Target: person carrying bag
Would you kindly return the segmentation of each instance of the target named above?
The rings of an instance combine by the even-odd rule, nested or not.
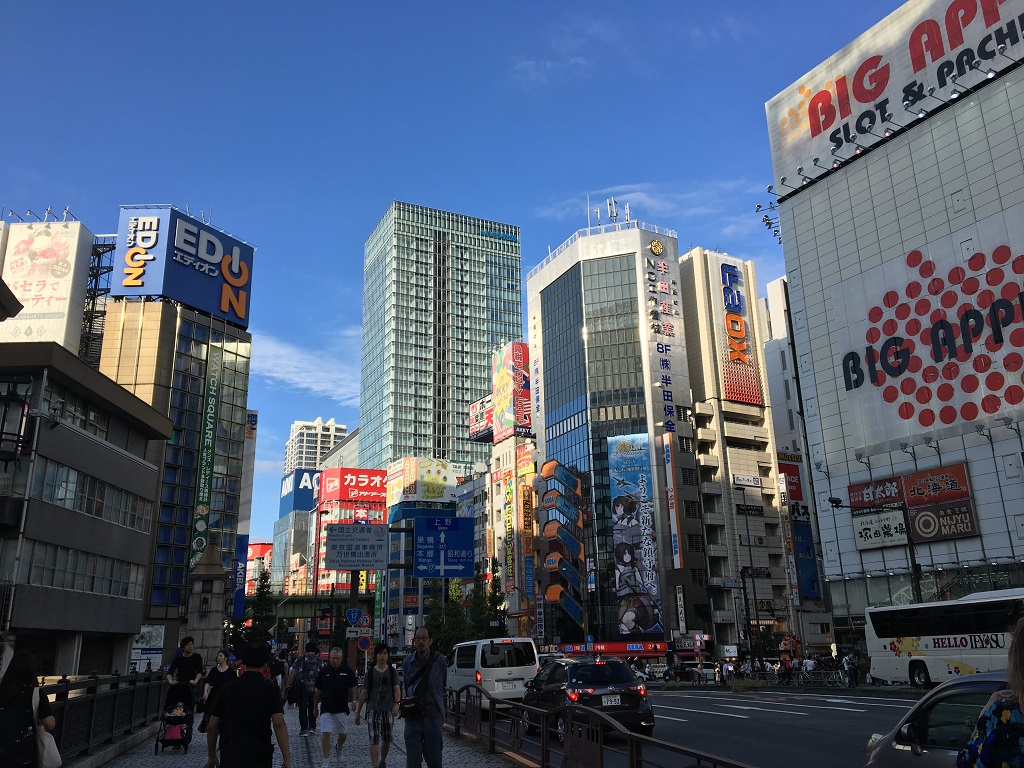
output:
[[[32,709],[36,716],[35,736],[37,752],[37,762],[38,768],[60,768],[63,763],[53,735],[44,726],[38,717],[40,694],[39,687],[34,687],[32,694]]]
[[[400,715],[403,719],[417,718],[423,714],[423,704],[419,695],[410,693],[410,689],[422,678],[429,678],[429,672],[438,654],[433,653],[424,667],[405,682],[406,695],[402,697],[399,707]]]

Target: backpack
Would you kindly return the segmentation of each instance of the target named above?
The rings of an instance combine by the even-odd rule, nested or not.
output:
[[[305,654],[298,662],[297,668],[301,669],[302,679],[307,692],[311,693],[314,692],[317,679],[322,666],[322,661],[318,656],[310,654]]]
[[[36,765],[36,750],[34,734],[35,718],[31,708],[30,699],[24,700],[15,694],[0,695],[0,765],[12,768]]]

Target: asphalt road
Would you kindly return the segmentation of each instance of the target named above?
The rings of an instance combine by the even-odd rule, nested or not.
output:
[[[656,717],[654,738],[760,768],[827,765],[831,768],[863,768],[866,760],[866,744],[871,734],[888,732],[921,694],[864,688],[847,693],[845,689],[812,692],[766,689],[745,693],[735,693],[715,688],[692,688],[669,691],[650,691]],[[624,756],[614,753],[624,751],[625,742],[608,736],[605,767],[614,768],[627,765]],[[679,764],[679,756],[644,748],[645,758],[659,765]],[[537,735],[524,738],[523,751],[535,757],[539,752]],[[557,742],[551,746],[560,754]]]
[[[862,768],[866,760],[866,744],[871,733],[886,733],[917,700],[911,693],[902,698],[872,695],[869,689],[846,696],[846,691],[808,693],[775,689],[741,693],[701,689],[651,692],[657,722],[654,737],[762,768],[790,768],[797,765],[828,765],[832,768]]]

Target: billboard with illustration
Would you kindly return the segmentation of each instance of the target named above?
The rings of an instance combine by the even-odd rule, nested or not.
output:
[[[0,324],[0,342],[55,342],[78,355],[93,236],[80,222],[12,223],[8,228],[6,253],[2,260],[2,278],[23,308],[20,313]]]
[[[513,435],[533,436],[530,392],[529,349],[527,344],[522,342],[511,342],[492,356],[493,442],[496,444]]]
[[[660,590],[657,534],[655,521],[654,486],[648,435],[644,433],[608,438],[609,479],[613,491],[612,508],[615,567],[612,585],[618,600],[619,633],[623,635],[663,633],[662,598]]]

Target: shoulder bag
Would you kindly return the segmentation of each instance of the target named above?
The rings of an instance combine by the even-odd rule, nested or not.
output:
[[[35,723],[35,736],[37,751],[37,765],[41,768],[59,768],[62,764],[62,759],[57,748],[53,735],[42,726],[38,719],[38,712],[40,692],[38,687],[33,687],[32,702],[33,719]]]
[[[414,685],[424,676],[429,684],[429,673],[437,654],[431,654],[425,666],[408,681],[406,683],[406,689],[407,695],[403,696],[400,703],[400,714],[402,718],[409,719],[420,717],[423,712],[423,703],[417,689],[417,694],[408,694],[409,689]]]

